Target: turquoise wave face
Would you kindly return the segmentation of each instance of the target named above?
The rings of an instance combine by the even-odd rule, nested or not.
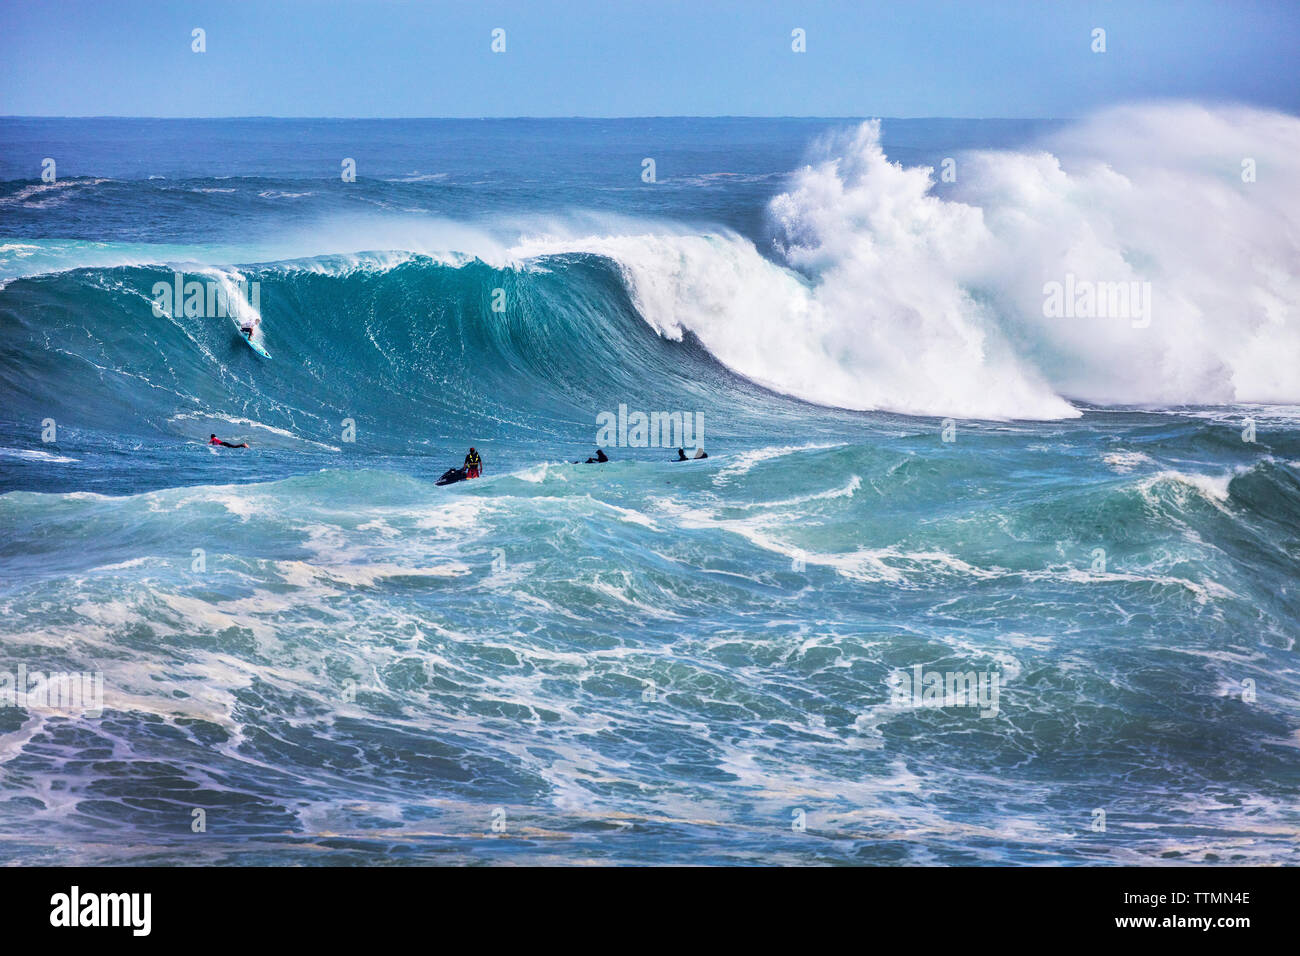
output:
[[[940,272],[862,273],[877,245],[843,239],[808,201],[785,225],[805,261],[791,270],[758,225],[821,121],[685,121],[367,126],[394,151],[347,192],[329,174],[352,139],[346,124],[194,123],[187,134],[249,143],[232,169],[152,128],[161,160],[122,148],[139,130],[94,120],[68,169],[74,185],[47,190],[11,165],[53,135],[37,121],[3,121],[0,198],[8,231],[0,249],[0,860],[11,863],[1018,863],[1295,862],[1300,682],[1293,664],[1300,612],[1300,415],[1281,405],[1098,406],[1024,372],[1077,356],[1058,341],[1008,337],[1002,364],[961,379],[1007,403],[1081,413],[1058,422],[945,419],[814,406],[791,395],[901,390],[886,407],[926,409],[951,356],[944,337],[885,336],[923,314],[889,307],[949,286]],[[921,122],[884,125],[882,159],[874,137],[851,187],[861,197],[879,175],[902,190],[958,147],[998,149],[1025,132],[998,125]],[[152,308],[177,271],[205,283],[256,283],[266,361],[241,343],[234,319]],[[636,412],[689,415],[709,458],[674,463],[677,442],[630,442]],[[484,478],[436,486],[473,444],[484,458]],[[1011,307],[1002,275],[971,296],[990,318]],[[1121,379],[1105,341],[1079,333],[1106,382]],[[647,136],[655,142],[663,190],[638,188]],[[1236,355],[1240,367],[1271,368],[1281,341]],[[524,219],[504,240],[485,220]],[[411,220],[440,215],[434,243]],[[251,448],[209,447],[210,433]],[[944,221],[972,225],[951,202]],[[578,465],[602,446],[610,462]]]
[[[9,413],[15,421],[53,421],[147,440],[204,440],[214,430],[256,441],[259,447],[285,453],[409,454],[459,446],[467,441],[536,440],[590,452],[599,415],[630,403],[633,408],[706,414],[720,436],[741,427],[759,435],[768,429],[764,412],[800,405],[757,388],[725,370],[691,339],[674,343],[658,336],[638,317],[614,263],[604,257],[578,254],[543,257],[513,268],[495,268],[477,260],[459,266],[399,255],[395,266],[316,259],[290,265],[194,270],[141,266],[79,270],[11,281],[0,303],[0,330],[14,346],[0,366],[0,383],[13,398]],[[265,322],[259,335],[277,359],[264,362],[239,341],[235,322],[202,293],[224,278],[234,288],[236,275],[244,290],[255,288]],[[188,316],[174,306],[177,277],[199,286],[203,314]],[[77,449],[75,432],[60,447]],[[343,440],[347,420],[356,441]]]

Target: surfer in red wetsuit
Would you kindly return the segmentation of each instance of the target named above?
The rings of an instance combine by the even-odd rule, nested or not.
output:
[[[230,448],[248,448],[249,446],[246,442],[237,445],[229,443],[223,440],[218,439],[215,434],[211,434],[208,444]]]
[[[475,448],[471,447],[465,459],[464,464],[467,479],[480,477],[482,473],[482,462],[480,457]]]

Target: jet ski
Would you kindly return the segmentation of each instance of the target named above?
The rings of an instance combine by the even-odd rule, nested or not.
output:
[[[452,468],[448,470],[437,480],[436,485],[441,486],[447,485],[467,479],[467,469],[463,467],[460,468]]]

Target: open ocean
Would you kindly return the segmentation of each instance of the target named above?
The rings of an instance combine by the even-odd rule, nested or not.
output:
[[[720,119],[404,121],[0,119],[0,671],[0,863],[522,863],[1091,864],[1300,862],[1300,275],[1300,119],[1241,109],[1158,103],[1063,121]],[[154,306],[178,274],[206,289],[254,289],[266,361],[245,346],[228,316]],[[708,459],[674,464],[675,449],[597,433],[621,408],[693,422]],[[1046,284],[1131,283],[1131,315],[1045,315]],[[101,676],[102,707],[25,696],[50,672]],[[899,692],[901,685],[973,675],[982,703]],[[487,465],[483,479],[436,487],[473,444]],[[601,444],[609,464],[578,465]],[[250,449],[209,448],[212,433]]]

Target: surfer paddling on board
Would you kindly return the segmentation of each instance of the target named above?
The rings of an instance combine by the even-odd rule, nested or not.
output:
[[[249,446],[246,442],[239,444],[232,444],[218,438],[215,434],[211,434],[208,444],[214,446],[220,446],[230,448],[248,448]]]

